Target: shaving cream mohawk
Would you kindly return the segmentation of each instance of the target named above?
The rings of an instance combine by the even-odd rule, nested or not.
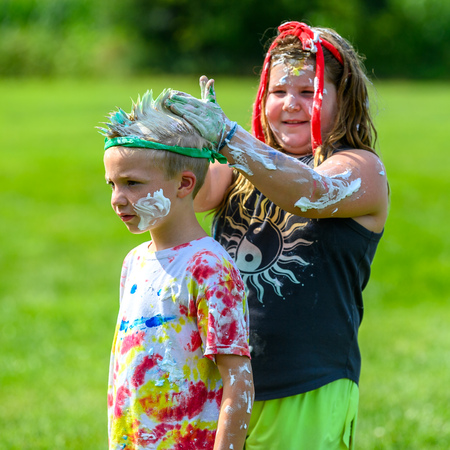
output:
[[[138,97],[137,101],[132,103],[132,111],[128,114],[120,108],[116,111],[111,112],[108,117],[111,122],[103,124],[109,128],[98,127],[101,133],[108,139],[127,137],[146,141],[150,141],[167,145],[172,146],[188,147],[200,149],[211,148],[210,142],[203,138],[192,125],[173,113],[165,106],[165,102],[171,93],[172,89],[165,89],[161,93],[154,101],[152,90],[146,92],[142,98]]]

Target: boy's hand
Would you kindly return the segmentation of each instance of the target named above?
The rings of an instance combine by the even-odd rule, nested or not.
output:
[[[218,147],[228,131],[232,128],[232,123],[226,116],[216,101],[213,79],[209,80],[206,76],[202,76],[200,80],[201,96],[201,100],[182,92],[174,91],[166,101],[166,106],[170,108],[172,112],[182,117],[197,129],[201,135],[215,146]]]

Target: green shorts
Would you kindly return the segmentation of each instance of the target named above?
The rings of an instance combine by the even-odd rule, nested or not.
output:
[[[265,401],[258,401],[254,403],[244,450],[323,450],[354,449],[354,443],[359,397],[359,388],[353,381],[346,379],[341,379],[309,392],[289,397]]]

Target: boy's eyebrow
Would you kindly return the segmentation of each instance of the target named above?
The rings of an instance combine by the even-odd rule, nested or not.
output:
[[[136,180],[142,179],[142,175],[139,175],[127,172],[122,172],[124,173],[120,173],[116,176],[114,176],[115,179],[119,181],[124,180]],[[111,181],[111,179],[106,173],[105,176],[106,181]]]

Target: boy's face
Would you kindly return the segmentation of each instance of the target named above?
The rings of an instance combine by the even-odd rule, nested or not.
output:
[[[167,180],[161,171],[153,166],[150,158],[146,155],[145,150],[137,150],[120,147],[112,147],[105,151],[104,160],[106,181],[112,188],[111,202],[112,208],[132,233],[141,233],[161,225],[164,221],[168,211],[164,215],[158,214],[159,208],[155,209],[157,215],[153,218],[146,217],[147,228],[142,229],[142,225],[145,220],[141,220],[134,207],[138,200],[145,198],[150,194],[152,195],[157,191],[162,189],[163,196],[171,201],[176,198],[178,186],[176,180]]]

